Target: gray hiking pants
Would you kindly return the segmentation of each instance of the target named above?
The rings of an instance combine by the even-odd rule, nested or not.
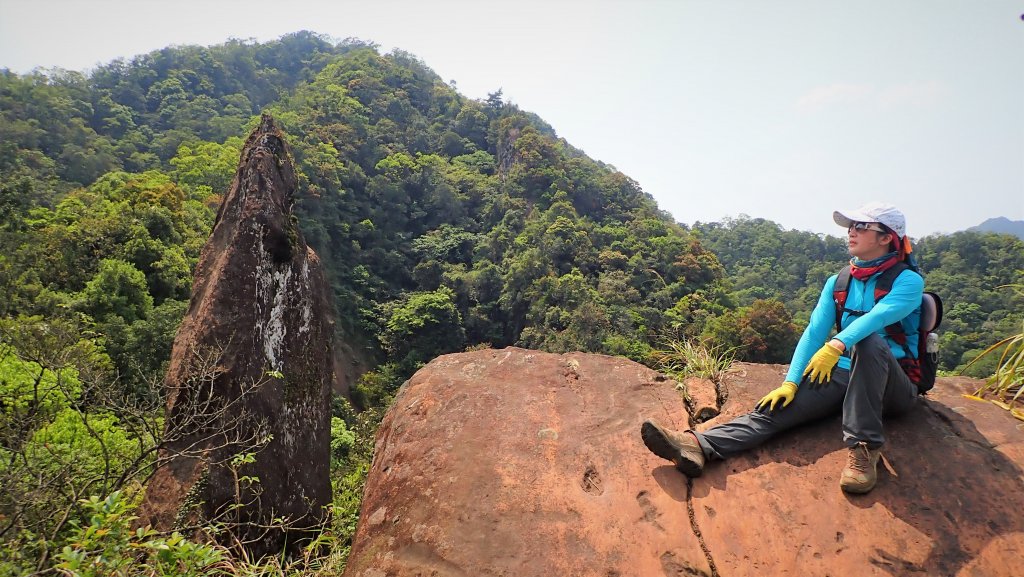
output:
[[[761,444],[776,434],[801,424],[842,412],[843,440],[848,447],[863,441],[873,450],[884,443],[882,416],[901,414],[917,403],[918,390],[902,370],[885,340],[877,335],[870,335],[851,349],[851,370],[837,368],[833,371],[831,380],[814,390],[805,382],[799,389],[792,402],[784,409],[780,402],[771,413],[767,407],[756,409],[729,422],[715,426],[702,433],[695,432],[705,455],[710,458],[724,459]]]

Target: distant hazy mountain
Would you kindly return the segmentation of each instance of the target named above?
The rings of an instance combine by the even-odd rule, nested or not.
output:
[[[972,227],[966,230],[973,231],[977,231],[1003,233],[1014,235],[1024,240],[1024,221],[1016,221],[1010,220],[1004,217],[997,217],[988,219],[979,225]]]

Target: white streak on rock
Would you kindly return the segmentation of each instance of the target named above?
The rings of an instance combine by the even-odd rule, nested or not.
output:
[[[275,371],[281,371],[283,365],[282,350],[287,332],[285,320],[285,312],[287,308],[287,295],[292,274],[290,263],[280,271],[274,263],[272,257],[265,248],[263,242],[264,230],[261,224],[254,222],[253,228],[256,241],[254,246],[257,260],[255,310],[257,338],[261,340],[264,353],[270,368]],[[271,304],[269,314],[264,320],[263,303]]]
[[[307,298],[301,299],[301,315],[302,321],[298,329],[298,334],[301,335],[309,332],[311,328],[312,310],[312,295],[306,291],[302,291]],[[300,275],[301,277],[301,283],[303,287],[307,287],[311,285],[309,275],[309,261],[307,257],[303,259]]]

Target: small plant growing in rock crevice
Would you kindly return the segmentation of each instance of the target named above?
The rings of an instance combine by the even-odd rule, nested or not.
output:
[[[736,354],[736,349],[694,340],[685,340],[667,339],[651,355],[659,370],[681,381],[689,377],[704,378],[720,384],[726,375],[732,372]]]

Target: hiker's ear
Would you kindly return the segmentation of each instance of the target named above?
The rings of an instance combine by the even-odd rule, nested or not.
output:
[[[889,241],[886,243],[895,251],[899,251],[901,239],[893,233],[886,233],[889,237]]]

